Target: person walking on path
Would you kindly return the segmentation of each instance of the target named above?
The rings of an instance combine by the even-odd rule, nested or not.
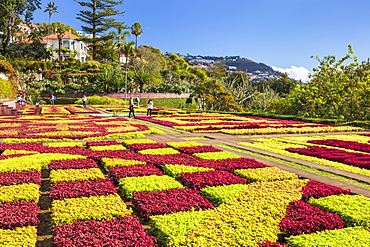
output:
[[[140,97],[138,95],[136,99],[137,103],[138,108],[140,105]]]
[[[152,112],[154,104],[153,100],[149,99],[148,103],[147,104],[147,116],[151,116],[152,114]]]
[[[130,98],[129,109],[129,113],[128,117],[131,117],[131,114],[134,118],[135,117],[134,106],[134,101],[133,97]]]
[[[54,106],[56,98],[57,97],[53,95],[55,94],[51,94],[51,98],[50,101],[52,105],[53,106]]]
[[[83,107],[86,107],[87,97],[84,95],[82,98]]]

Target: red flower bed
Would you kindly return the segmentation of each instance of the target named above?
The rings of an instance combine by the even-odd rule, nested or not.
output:
[[[187,165],[192,164],[199,161],[200,159],[194,156],[193,156],[186,154],[181,153],[177,154],[161,155],[153,155],[147,154],[138,156],[139,155],[140,154],[135,153],[140,159],[136,159],[138,160],[145,161],[145,162],[154,164],[160,166],[168,164],[178,164]]]
[[[142,192],[138,192],[134,193],[133,197],[132,202],[145,220],[149,220],[149,217],[153,215],[160,215],[178,212],[183,211],[206,209],[215,208],[208,200],[204,198],[193,190],[186,188],[183,189],[177,189],[151,192],[151,191]]]
[[[324,197],[332,195],[349,194],[350,190],[341,189],[341,188],[323,183],[311,180],[303,187],[302,191],[303,195],[301,200],[306,202],[312,197],[317,199],[318,198]]]
[[[132,144],[130,145],[130,149],[135,152],[137,152],[141,150],[152,149],[164,148],[168,148],[169,147],[162,143],[142,143],[138,144]]]
[[[102,221],[97,221],[77,222],[73,224],[56,226],[53,230],[53,246],[58,247],[64,247],[68,246],[81,247],[112,246],[137,247],[141,246],[150,247],[156,246],[155,241],[156,241],[155,237],[149,236],[145,231],[136,216],[128,215],[130,216],[120,217],[117,219]]]
[[[241,157],[243,158],[229,159],[219,160],[213,161],[213,168],[219,170],[224,170],[230,172],[232,172],[237,169],[249,169],[260,168],[269,167],[263,163],[256,161],[257,160]]]
[[[73,198],[95,196],[103,196],[111,194],[118,193],[114,186],[112,182],[108,179],[95,179],[93,180],[71,181],[64,181],[53,184],[50,188],[50,198],[54,200],[62,200],[66,198]]]
[[[316,207],[302,201],[294,201],[290,203],[287,209],[287,214],[282,220],[279,225],[281,230],[285,232],[287,236],[306,234],[309,234],[326,230],[340,229],[344,227],[343,221],[338,215],[334,213],[325,212]]]
[[[209,146],[205,146],[189,147],[184,147],[178,148],[179,151],[185,153],[190,154],[190,155],[195,153],[212,152],[219,152],[223,150],[214,147],[210,145]]]
[[[86,142],[86,146],[88,147],[95,146],[103,146],[118,145],[122,143],[112,140],[108,140],[106,141],[90,141]]]
[[[145,165],[141,165],[125,166],[112,167],[108,170],[110,170],[110,175],[114,183],[118,183],[118,182],[120,178],[131,177],[147,176],[152,175],[157,175],[161,176],[164,175],[162,171],[157,168],[156,166],[149,164]]]
[[[8,229],[13,230],[18,227],[34,226],[37,227],[40,222],[37,217],[39,209],[40,210],[36,202],[29,201],[31,202],[23,202],[1,203],[0,206],[0,229]]]
[[[41,172],[37,171],[24,171],[20,172],[2,173],[0,173],[0,185],[5,186],[20,184],[28,183],[32,183],[36,184],[41,185],[41,176],[42,176]]]
[[[57,160],[51,161],[49,165],[49,169],[53,170],[62,169],[84,169],[95,168],[99,168],[98,164],[92,159],[74,159],[70,160]]]
[[[99,151],[94,151],[89,154],[89,157],[95,159],[95,160],[99,160],[102,158],[115,158],[133,160],[140,160],[141,155],[134,152],[130,150],[103,150]]]
[[[234,175],[226,171],[201,171],[203,172],[185,173],[181,174],[178,180],[182,184],[187,187],[198,190],[208,186],[230,185],[231,184],[246,184],[247,180]]]
[[[326,159],[331,161],[335,161],[354,166],[367,169],[370,169],[370,155],[361,153],[347,152],[343,150],[314,146],[306,148],[286,148],[286,150],[291,152],[298,153],[304,155],[317,157]]]
[[[311,140],[307,142],[317,144],[331,146],[349,149],[357,151],[368,152],[370,153],[370,146],[369,144],[361,143],[353,141],[347,141],[332,139],[329,139],[325,140]]]
[[[41,143],[3,143],[1,144],[0,145],[0,152],[2,152],[8,149],[13,150],[21,150],[34,151],[37,149],[41,149],[46,147]]]

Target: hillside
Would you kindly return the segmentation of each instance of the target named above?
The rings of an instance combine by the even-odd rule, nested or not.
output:
[[[195,56],[187,54],[189,55],[183,56],[185,60],[192,64],[198,64],[209,65],[221,60],[225,61],[225,64],[229,70],[229,67],[236,67],[235,71],[242,71],[253,74],[266,73],[270,75],[279,76],[280,74],[279,72],[275,71],[269,66],[263,63],[258,63],[246,58],[242,58],[239,56],[228,56],[224,57],[210,56],[203,56],[199,55]]]

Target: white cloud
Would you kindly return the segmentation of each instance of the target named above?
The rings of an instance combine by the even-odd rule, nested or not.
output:
[[[284,69],[273,66],[271,66],[273,70],[275,70],[281,72],[286,73],[290,76],[289,77],[297,80],[301,80],[303,82],[307,82],[309,79],[308,75],[310,74],[309,70],[303,67],[300,67],[292,66],[289,68]]]

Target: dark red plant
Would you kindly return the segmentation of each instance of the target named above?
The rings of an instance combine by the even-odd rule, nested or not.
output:
[[[40,209],[39,208],[36,202],[31,201],[27,202],[23,202],[1,203],[0,206],[0,229],[9,229],[13,230],[18,227],[33,226],[37,227],[39,225],[40,221],[37,216]]]
[[[183,211],[188,211],[192,209],[196,210],[205,209],[209,209],[214,207],[209,201],[193,190],[188,188],[178,189],[151,192],[151,191],[142,192],[138,192],[134,193],[133,197],[132,202],[141,215],[145,220],[149,220],[149,216],[156,215],[160,215]]]
[[[120,246],[129,247],[140,247],[138,246],[152,247],[156,247],[156,238],[147,234],[136,216],[129,215],[121,218],[103,221],[97,221],[77,222],[73,224],[56,226],[53,230],[53,246],[58,247],[64,247],[68,246],[79,247],[88,247],[105,246],[116,247]]]
[[[314,206],[302,201],[294,201],[288,206],[286,216],[282,220],[279,225],[281,230],[285,232],[287,236],[306,234],[309,234],[326,230],[340,229],[344,227],[344,222],[337,214],[333,213],[325,212]]]
[[[114,186],[112,182],[108,179],[81,180],[83,181],[64,181],[53,184],[50,188],[50,198],[54,200],[62,200],[66,198],[74,198],[94,196],[103,196],[111,194],[118,193]]]

